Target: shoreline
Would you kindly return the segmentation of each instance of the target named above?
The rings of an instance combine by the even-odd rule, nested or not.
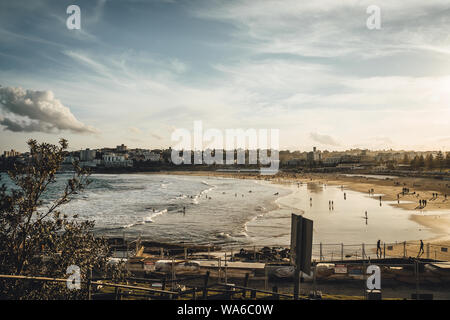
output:
[[[432,229],[437,234],[450,233],[450,186],[441,180],[425,178],[396,177],[384,179],[377,179],[372,177],[356,176],[347,176],[340,174],[323,174],[309,173],[305,174],[287,173],[282,173],[272,176],[262,176],[258,174],[246,173],[202,171],[165,171],[161,172],[143,173],[147,174],[188,175],[194,176],[217,177],[257,180],[263,180],[273,184],[284,185],[298,182],[307,183],[322,183],[335,186],[344,186],[344,188],[354,191],[368,194],[368,190],[373,189],[374,194],[382,194],[382,200],[387,201],[393,201],[389,205],[405,210],[410,215],[409,219],[425,227]],[[422,239],[430,243],[450,246],[450,236],[438,236],[427,239]],[[422,209],[418,209],[418,205],[419,199],[426,199],[428,203],[426,207]],[[401,195],[401,192],[404,187],[410,189],[410,194]],[[432,193],[439,193],[437,199],[433,199]],[[397,194],[399,194],[400,203],[395,203],[397,200]],[[447,193],[447,200],[443,197]],[[413,239],[418,241],[421,239]]]

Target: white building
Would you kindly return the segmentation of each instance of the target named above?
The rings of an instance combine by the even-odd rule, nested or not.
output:
[[[131,160],[127,160],[124,155],[108,154],[104,155],[103,156],[103,164],[107,167],[132,167],[133,165],[133,161]]]
[[[144,161],[159,162],[161,159],[161,155],[157,153],[153,152],[145,152],[143,153],[144,159]]]
[[[313,147],[313,151],[308,153],[307,156],[307,160],[311,162],[321,161],[322,160],[322,156],[321,151],[316,149],[316,147]]]

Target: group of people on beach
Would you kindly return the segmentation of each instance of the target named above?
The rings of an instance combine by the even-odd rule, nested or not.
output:
[[[331,201],[330,199],[329,204],[329,210],[334,210],[334,201]]]
[[[381,240],[378,240],[377,243],[377,250],[376,255],[377,253],[377,258],[382,258],[383,256],[383,251],[381,247]],[[420,240],[420,246],[419,251],[417,257],[418,258],[422,256],[423,253],[424,255],[424,244],[422,240]],[[385,249],[384,252],[385,254]]]
[[[427,200],[419,200],[419,206],[420,208],[424,208],[427,204]]]

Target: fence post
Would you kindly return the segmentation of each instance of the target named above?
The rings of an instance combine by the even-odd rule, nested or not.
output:
[[[265,290],[269,289],[268,288],[268,270],[265,266]]]
[[[419,262],[416,258],[415,260],[415,269],[416,285],[416,300],[420,300],[419,291]]]
[[[218,279],[220,283],[221,281],[221,259],[219,256],[218,261]]]
[[[384,243],[383,252],[383,259],[387,258],[386,257],[386,243]]]
[[[365,252],[365,245],[366,244],[362,243],[362,259],[364,260],[366,255]]]
[[[161,259],[165,258],[164,257],[164,250],[161,246],[160,251]]]
[[[323,259],[322,250],[322,243],[320,243],[319,247],[320,245],[320,254],[319,252],[320,256],[320,261],[324,260]]]
[[[166,276],[165,276],[162,281],[162,290],[165,290],[166,288]]]
[[[224,269],[225,273],[225,284],[227,284],[227,255],[225,251],[225,258],[224,267],[225,271]]]
[[[244,287],[247,288],[249,283],[249,274],[248,271],[245,275],[244,283]],[[247,290],[245,289],[243,289],[242,294],[242,296],[245,300]]]
[[[427,243],[427,250],[426,255],[427,259],[430,259],[430,243]]]
[[[344,245],[345,244],[341,243],[341,261],[345,260],[344,259]]]
[[[210,272],[211,271],[207,271],[205,275],[204,283],[203,294],[203,299],[206,300],[207,300],[208,287],[208,283]]]
[[[279,295],[277,294],[278,292],[278,287],[276,286],[275,285],[272,289],[273,293],[274,291],[273,297],[275,300],[279,300]]]
[[[254,261],[256,261],[256,246],[253,247],[254,251],[253,249],[254,253]]]
[[[251,299],[255,299],[256,297],[256,292],[253,288],[251,291]]]
[[[89,269],[88,287],[88,300],[92,300],[92,288],[91,284],[92,278],[92,268]]]
[[[403,258],[406,258],[406,241],[404,241],[403,244]]]
[[[187,259],[187,249],[185,246],[184,251],[184,255],[186,261]]]
[[[172,280],[171,278],[172,282],[171,285],[172,291],[174,290],[175,282],[174,280],[176,279],[175,266],[174,259],[172,256]]]

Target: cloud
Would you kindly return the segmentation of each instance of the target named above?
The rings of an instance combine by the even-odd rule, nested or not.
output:
[[[134,134],[140,134],[138,135],[142,134],[142,132],[139,128],[133,127],[129,127],[128,130],[129,131]]]
[[[0,121],[0,125],[6,126],[6,129],[15,132],[39,132],[52,133],[64,130],[70,131],[76,133],[96,133],[97,131],[93,128],[84,124],[75,118],[68,107],[64,106],[59,100],[55,98],[52,91],[45,91],[25,90],[19,87],[0,87],[0,107],[4,114]]]
[[[319,144],[334,146],[339,146],[340,144],[332,137],[328,135],[324,135],[316,133],[310,133],[310,138],[316,142],[321,143]]]
[[[234,36],[244,44],[251,46],[253,50],[264,53],[284,53],[304,56],[333,57],[353,55],[361,57],[372,57],[381,56],[418,49],[429,50],[434,47],[444,47],[450,44],[446,29],[448,22],[448,0],[432,0],[426,1],[414,0],[408,1],[408,5],[404,5],[402,1],[380,0],[376,3],[381,9],[381,21],[382,29],[372,32],[366,28],[366,21],[369,16],[365,9],[374,3],[370,0],[361,0],[343,1],[327,0],[304,2],[296,0],[285,0],[281,5],[279,1],[272,0],[250,1],[213,1],[214,5],[204,6],[193,13],[200,17],[231,23],[235,28]]]
[[[160,136],[154,133],[151,133],[151,136],[156,139],[158,140],[162,140],[163,138]]]

